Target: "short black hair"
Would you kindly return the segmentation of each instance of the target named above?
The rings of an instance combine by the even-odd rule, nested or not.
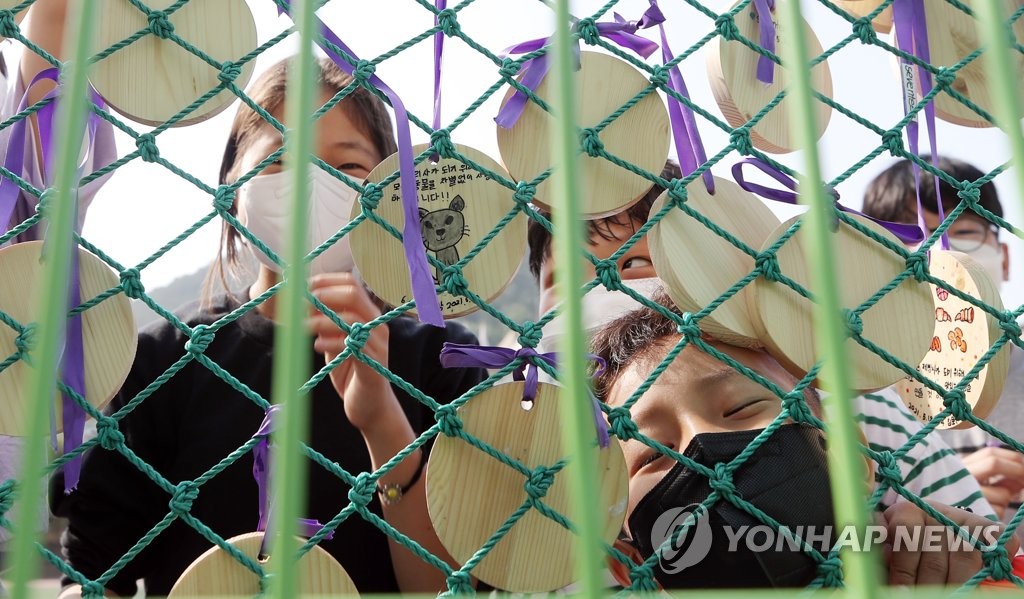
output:
[[[633,230],[647,222],[653,203],[666,189],[655,183],[652,188],[636,203],[624,211],[604,218],[587,221],[587,231],[588,241],[597,238],[608,240],[615,240],[619,238],[612,232],[612,226],[633,226]],[[539,279],[541,266],[544,260],[550,256],[552,235],[547,228],[534,219],[529,219],[528,230],[529,268],[535,279]],[[682,178],[681,168],[672,161],[667,161],[659,177],[667,181],[671,181]],[[550,221],[551,216],[550,212],[543,210],[539,213]]]
[[[869,184],[865,193],[862,211],[870,217],[893,222],[917,223],[917,200],[913,162],[904,158],[883,171]],[[957,181],[976,182],[986,175],[980,170],[967,162],[940,156],[936,162],[938,169]],[[978,188],[980,194],[978,205],[1002,219],[1003,211],[994,182],[988,181]],[[935,190],[935,177],[921,168],[920,175],[920,194],[923,207],[929,212],[938,213],[934,202]],[[939,189],[943,210],[947,214],[961,203],[957,188],[940,178]],[[925,155],[920,158],[930,164],[931,156]]]

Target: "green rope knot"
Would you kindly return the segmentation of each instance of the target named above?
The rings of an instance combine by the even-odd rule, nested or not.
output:
[[[1012,565],[1008,555],[1004,546],[997,546],[981,552],[984,565],[989,571],[989,576],[996,580],[1005,580],[1009,578],[1012,572]]]
[[[148,29],[156,36],[162,39],[166,39],[170,37],[174,34],[174,27],[165,12],[157,10],[151,10],[147,15],[149,25]]]
[[[81,595],[82,599],[102,599],[106,597],[104,586],[96,581],[90,580],[83,584],[82,585],[82,591]]]
[[[17,485],[16,480],[12,479],[9,479],[0,484],[0,518],[5,517],[10,510],[16,497]]]
[[[888,451],[877,452],[875,459],[877,465],[875,477],[876,481],[882,483],[886,483],[893,488],[897,488],[903,484],[903,477],[892,451]]]
[[[845,309],[843,310],[847,330],[850,337],[858,337],[862,335],[864,326],[861,316],[856,311]]]
[[[531,504],[535,504],[540,499],[544,497],[554,481],[554,472],[548,468],[543,466],[539,466],[531,472],[524,485],[524,489],[530,500]]]
[[[466,297],[469,287],[460,266],[454,264],[445,267],[442,272],[443,288],[446,293],[455,296]]]
[[[504,79],[509,80],[513,78],[519,71],[521,67],[521,63],[515,59],[509,58],[504,58],[499,69],[499,73]]]
[[[15,339],[15,345],[20,359],[24,359],[29,355],[35,344],[35,339],[36,323],[29,323],[23,327]]]
[[[443,158],[449,159],[455,157],[456,151],[454,146],[451,141],[450,132],[446,129],[441,129],[431,133],[430,140],[433,151]]]
[[[918,250],[908,256],[905,262],[907,268],[918,282],[925,282],[928,275],[928,258],[925,252]]]
[[[448,437],[458,437],[462,429],[462,422],[454,405],[447,404],[439,407],[435,413],[435,419],[439,425],[440,432]]]
[[[772,251],[759,252],[755,259],[755,264],[760,273],[766,280],[774,282],[780,282],[782,277],[776,254]]]
[[[348,495],[348,499],[358,508],[365,508],[372,500],[375,489],[375,485],[371,483],[367,472],[363,472],[356,476]]]
[[[999,322],[1000,328],[1013,340],[1019,339],[1022,335],[1022,331],[1021,327],[1012,314],[1004,311],[1005,312],[1000,313]]]
[[[522,207],[530,203],[533,199],[536,193],[536,186],[524,181],[519,181],[516,186],[513,196],[513,200]]]
[[[137,299],[141,298],[145,291],[144,287],[141,281],[140,271],[134,268],[130,268],[120,272],[120,285],[126,296],[132,299]]]
[[[724,499],[734,505],[737,498],[735,486],[733,480],[732,473],[725,462],[720,462],[715,464],[714,469],[714,474],[710,477],[708,482],[711,489],[720,495]]]
[[[651,565],[645,563],[631,568],[630,575],[631,584],[629,590],[648,592],[657,592],[660,588],[655,582]]]
[[[739,31],[732,16],[726,12],[718,16],[715,20],[715,27],[719,35],[721,35],[726,41],[733,41],[739,38]]]
[[[579,20],[576,25],[575,29],[580,39],[589,45],[598,45],[600,40],[600,33],[594,20],[590,17]]]
[[[730,145],[734,147],[741,155],[748,155],[752,152],[753,148],[750,138],[749,129],[746,125],[732,130],[729,137]]]
[[[0,10],[0,36],[7,38],[17,38],[20,34],[20,30],[18,25],[15,21],[15,17],[14,12],[8,9]]]
[[[943,400],[944,406],[948,408],[951,414],[955,418],[962,421],[968,421],[973,413],[970,404],[967,402],[963,391],[959,389],[952,389],[947,391]]]
[[[830,557],[819,563],[817,568],[818,576],[823,579],[822,583],[824,587],[835,588],[840,588],[843,584],[842,565],[839,557]]]
[[[198,485],[192,480],[180,482],[176,485],[172,496],[169,502],[169,506],[172,513],[179,517],[183,517],[189,515],[191,508],[199,493]]]
[[[957,193],[958,197],[973,210],[977,211],[978,205],[980,198],[980,190],[976,182],[964,181],[961,182],[962,188]]]
[[[372,62],[364,60],[360,60],[356,65],[353,72],[353,77],[359,82],[365,84],[375,73],[376,67]]]
[[[598,261],[595,265],[595,276],[608,290],[617,290],[621,289],[621,279],[616,262],[609,259],[604,259]]]
[[[542,337],[543,333],[543,329],[538,323],[531,321],[526,321],[521,325],[522,329],[517,341],[523,347],[535,348]]]
[[[96,422],[97,438],[101,446],[108,451],[115,451],[124,444],[125,438],[123,434],[119,429],[118,422],[113,418],[107,416],[103,416]]]
[[[448,591],[444,596],[476,595],[473,586],[471,576],[466,572],[460,570],[454,571],[448,576],[446,580],[448,587]]]
[[[215,335],[215,331],[209,329],[207,325],[200,324],[194,327],[190,336],[190,339],[186,342],[185,347],[186,351],[195,355],[202,354],[213,340]]]
[[[682,314],[682,323],[677,326],[677,331],[686,338],[689,343],[701,338],[702,331],[691,313],[686,312]]]
[[[674,206],[679,207],[685,204],[688,198],[688,192],[686,187],[680,178],[672,181],[667,189],[668,195]]]
[[[226,86],[232,84],[240,75],[242,70],[241,66],[231,61],[226,61],[222,63],[218,77],[219,81]]]
[[[937,72],[934,74],[935,80],[935,86],[945,91],[951,89],[957,77],[957,70],[950,67],[937,68]]]
[[[453,37],[462,31],[457,20],[456,12],[451,8],[447,8],[437,13],[437,18],[438,24],[442,32],[448,37]]]
[[[358,322],[355,322],[350,325],[348,334],[345,340],[345,345],[354,353],[360,352],[368,340],[372,328]]]
[[[222,216],[229,214],[234,205],[235,192],[230,185],[221,185],[214,191],[213,208]]]
[[[902,130],[898,128],[885,130],[882,135],[882,144],[889,152],[893,157],[903,157],[905,153]]]
[[[633,439],[638,438],[639,434],[638,428],[631,416],[629,410],[621,406],[610,408],[608,413],[609,427],[611,431],[615,436],[623,441],[627,441]]]
[[[581,147],[586,154],[591,157],[599,157],[604,151],[604,146],[596,130],[588,127],[581,130],[580,137],[580,143]]]
[[[49,208],[57,194],[56,188],[51,187],[46,189],[45,189],[39,197],[37,205],[34,212],[41,215],[46,215]]]
[[[664,89],[669,80],[669,70],[663,65],[658,65],[652,68],[652,73],[649,79],[652,85],[660,89]]]
[[[376,210],[383,196],[383,192],[380,184],[374,183],[366,183],[364,186],[363,192],[360,198],[360,203],[364,211],[372,211]]]
[[[146,133],[138,136],[136,143],[137,148],[143,161],[151,163],[157,161],[159,158],[159,150],[155,142],[154,136],[150,133]]]
[[[852,31],[861,42],[866,45],[873,45],[877,43],[878,39],[871,20],[866,17],[861,17],[854,21],[852,25]]]
[[[810,410],[805,400],[803,392],[793,390],[786,394],[782,399],[784,409],[788,410],[789,417],[796,422],[810,424],[813,419],[813,414]]]

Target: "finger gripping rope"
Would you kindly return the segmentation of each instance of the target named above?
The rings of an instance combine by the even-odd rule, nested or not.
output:
[[[199,493],[199,487],[192,481],[183,481],[177,484],[169,504],[172,513],[180,517],[189,515],[192,506]]]
[[[136,145],[141,157],[143,161],[151,163],[157,161],[159,158],[159,150],[155,142],[154,136],[149,133],[139,135],[136,141]]]
[[[133,267],[120,272],[120,285],[126,296],[132,299],[137,299],[141,298],[145,291],[139,271]]]
[[[163,11],[155,10],[151,10],[147,16],[149,24],[149,30],[156,36],[162,39],[167,39],[174,34],[174,26],[169,20],[168,16]]]
[[[460,26],[457,20],[456,12],[451,8],[446,8],[438,13],[437,18],[438,24],[442,32],[448,37],[453,37],[461,32]]]
[[[115,451],[124,444],[125,438],[123,434],[119,429],[118,421],[108,416],[104,416],[98,420],[96,425],[97,433],[97,438],[101,446],[108,451]]]

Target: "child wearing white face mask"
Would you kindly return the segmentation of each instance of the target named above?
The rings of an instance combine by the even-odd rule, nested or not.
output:
[[[278,262],[225,221],[219,260],[211,271],[206,298],[180,311],[178,316],[193,331],[205,326],[210,342],[198,344],[166,322],[141,333],[136,362],[124,386],[107,410],[114,413],[130,402],[139,403],[117,424],[129,449],[173,484],[198,478],[249,440],[259,428],[265,413],[254,397],[270,400],[275,305],[272,298],[234,319],[240,305],[263,294],[281,279]],[[307,444],[348,475],[376,471],[436,422],[432,410],[359,359],[349,357],[310,390],[311,421]],[[91,579],[97,579],[168,514],[168,493],[119,453],[96,446],[85,457],[79,489],[58,507],[70,520],[63,545],[71,566]],[[382,102],[359,87],[318,119],[315,154],[345,176],[313,166],[310,206],[311,251],[347,224],[359,183],[385,157],[396,151],[390,118]],[[283,146],[280,132],[244,103],[234,121],[220,172],[220,184],[232,184],[245,177],[230,212],[273,253],[282,256],[290,183],[281,160],[267,160]],[[443,342],[476,344],[476,339],[455,322],[440,330],[400,316],[369,330],[362,352],[431,399],[446,404],[483,379],[480,369],[442,370],[438,358]],[[365,518],[353,512],[321,546],[344,566],[360,593],[437,592],[445,588],[444,574],[395,542]],[[179,518],[105,585],[115,595],[135,595],[137,579],[143,578],[149,595],[165,595],[189,564],[213,545]],[[447,556],[428,521],[422,473],[426,457],[420,448],[382,477],[366,508],[437,556]],[[225,539],[257,529],[259,501],[250,452],[202,485],[188,512]],[[382,307],[351,274],[352,261],[346,240],[332,245],[313,262],[310,289],[315,296],[348,323],[367,323],[381,315]],[[310,462],[306,504],[301,517],[328,523],[352,502],[347,478]],[[345,349],[346,335],[325,316],[310,312],[312,376]],[[247,92],[253,101],[281,121],[290,59],[272,66]],[[237,268],[241,252],[253,252],[260,270],[244,298],[208,290]],[[319,107],[352,83],[332,62],[318,61]],[[190,352],[197,357],[149,395],[146,388]],[[248,389],[243,393],[225,381],[224,371]]]
[[[1006,521],[1019,509],[1024,491],[1024,455],[998,445],[988,434],[977,428],[938,431],[949,445],[961,453],[964,463],[981,485],[986,498]],[[966,210],[946,229],[951,249],[966,253],[985,268],[993,282],[1000,286],[1007,278],[1009,271],[1008,245],[999,241],[999,228],[971,210]],[[866,189],[862,211],[872,217],[897,222],[918,223],[917,194],[912,162],[903,159],[878,175]],[[1010,368],[1002,396],[986,421],[1014,439],[1024,439],[1024,351],[1011,344]],[[941,224],[935,204],[934,177],[923,171],[920,177],[920,197],[925,211],[922,218],[932,232]],[[983,178],[985,174],[968,163],[946,157],[939,157],[937,167],[957,181],[975,182]],[[979,187],[978,205],[1000,218],[1004,214],[994,182],[987,182]],[[957,189],[940,179],[939,192],[944,214],[948,214],[961,203]],[[921,156],[923,162],[932,163],[931,156]]]

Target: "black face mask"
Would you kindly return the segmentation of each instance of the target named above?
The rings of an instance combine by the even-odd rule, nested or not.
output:
[[[687,513],[698,514],[705,523],[698,521],[663,550],[653,573],[664,588],[697,588],[802,587],[816,577],[816,562],[793,542],[783,539],[773,530],[768,538],[763,523],[722,498],[705,512],[697,507],[713,492],[706,477],[677,463],[657,485],[638,503],[628,521],[633,541],[645,559],[652,555],[664,539],[687,520]],[[834,522],[824,440],[821,431],[811,426],[792,424],[779,427],[733,474],[733,483],[739,496],[793,532],[813,529],[813,537],[800,533],[818,552],[825,553],[835,540],[831,530]],[[697,434],[682,454],[712,469],[716,463],[731,463],[763,429],[723,433]],[[750,527],[742,535],[736,536],[732,552],[726,526],[735,536],[742,526]],[[761,533],[749,534],[757,526]]]

